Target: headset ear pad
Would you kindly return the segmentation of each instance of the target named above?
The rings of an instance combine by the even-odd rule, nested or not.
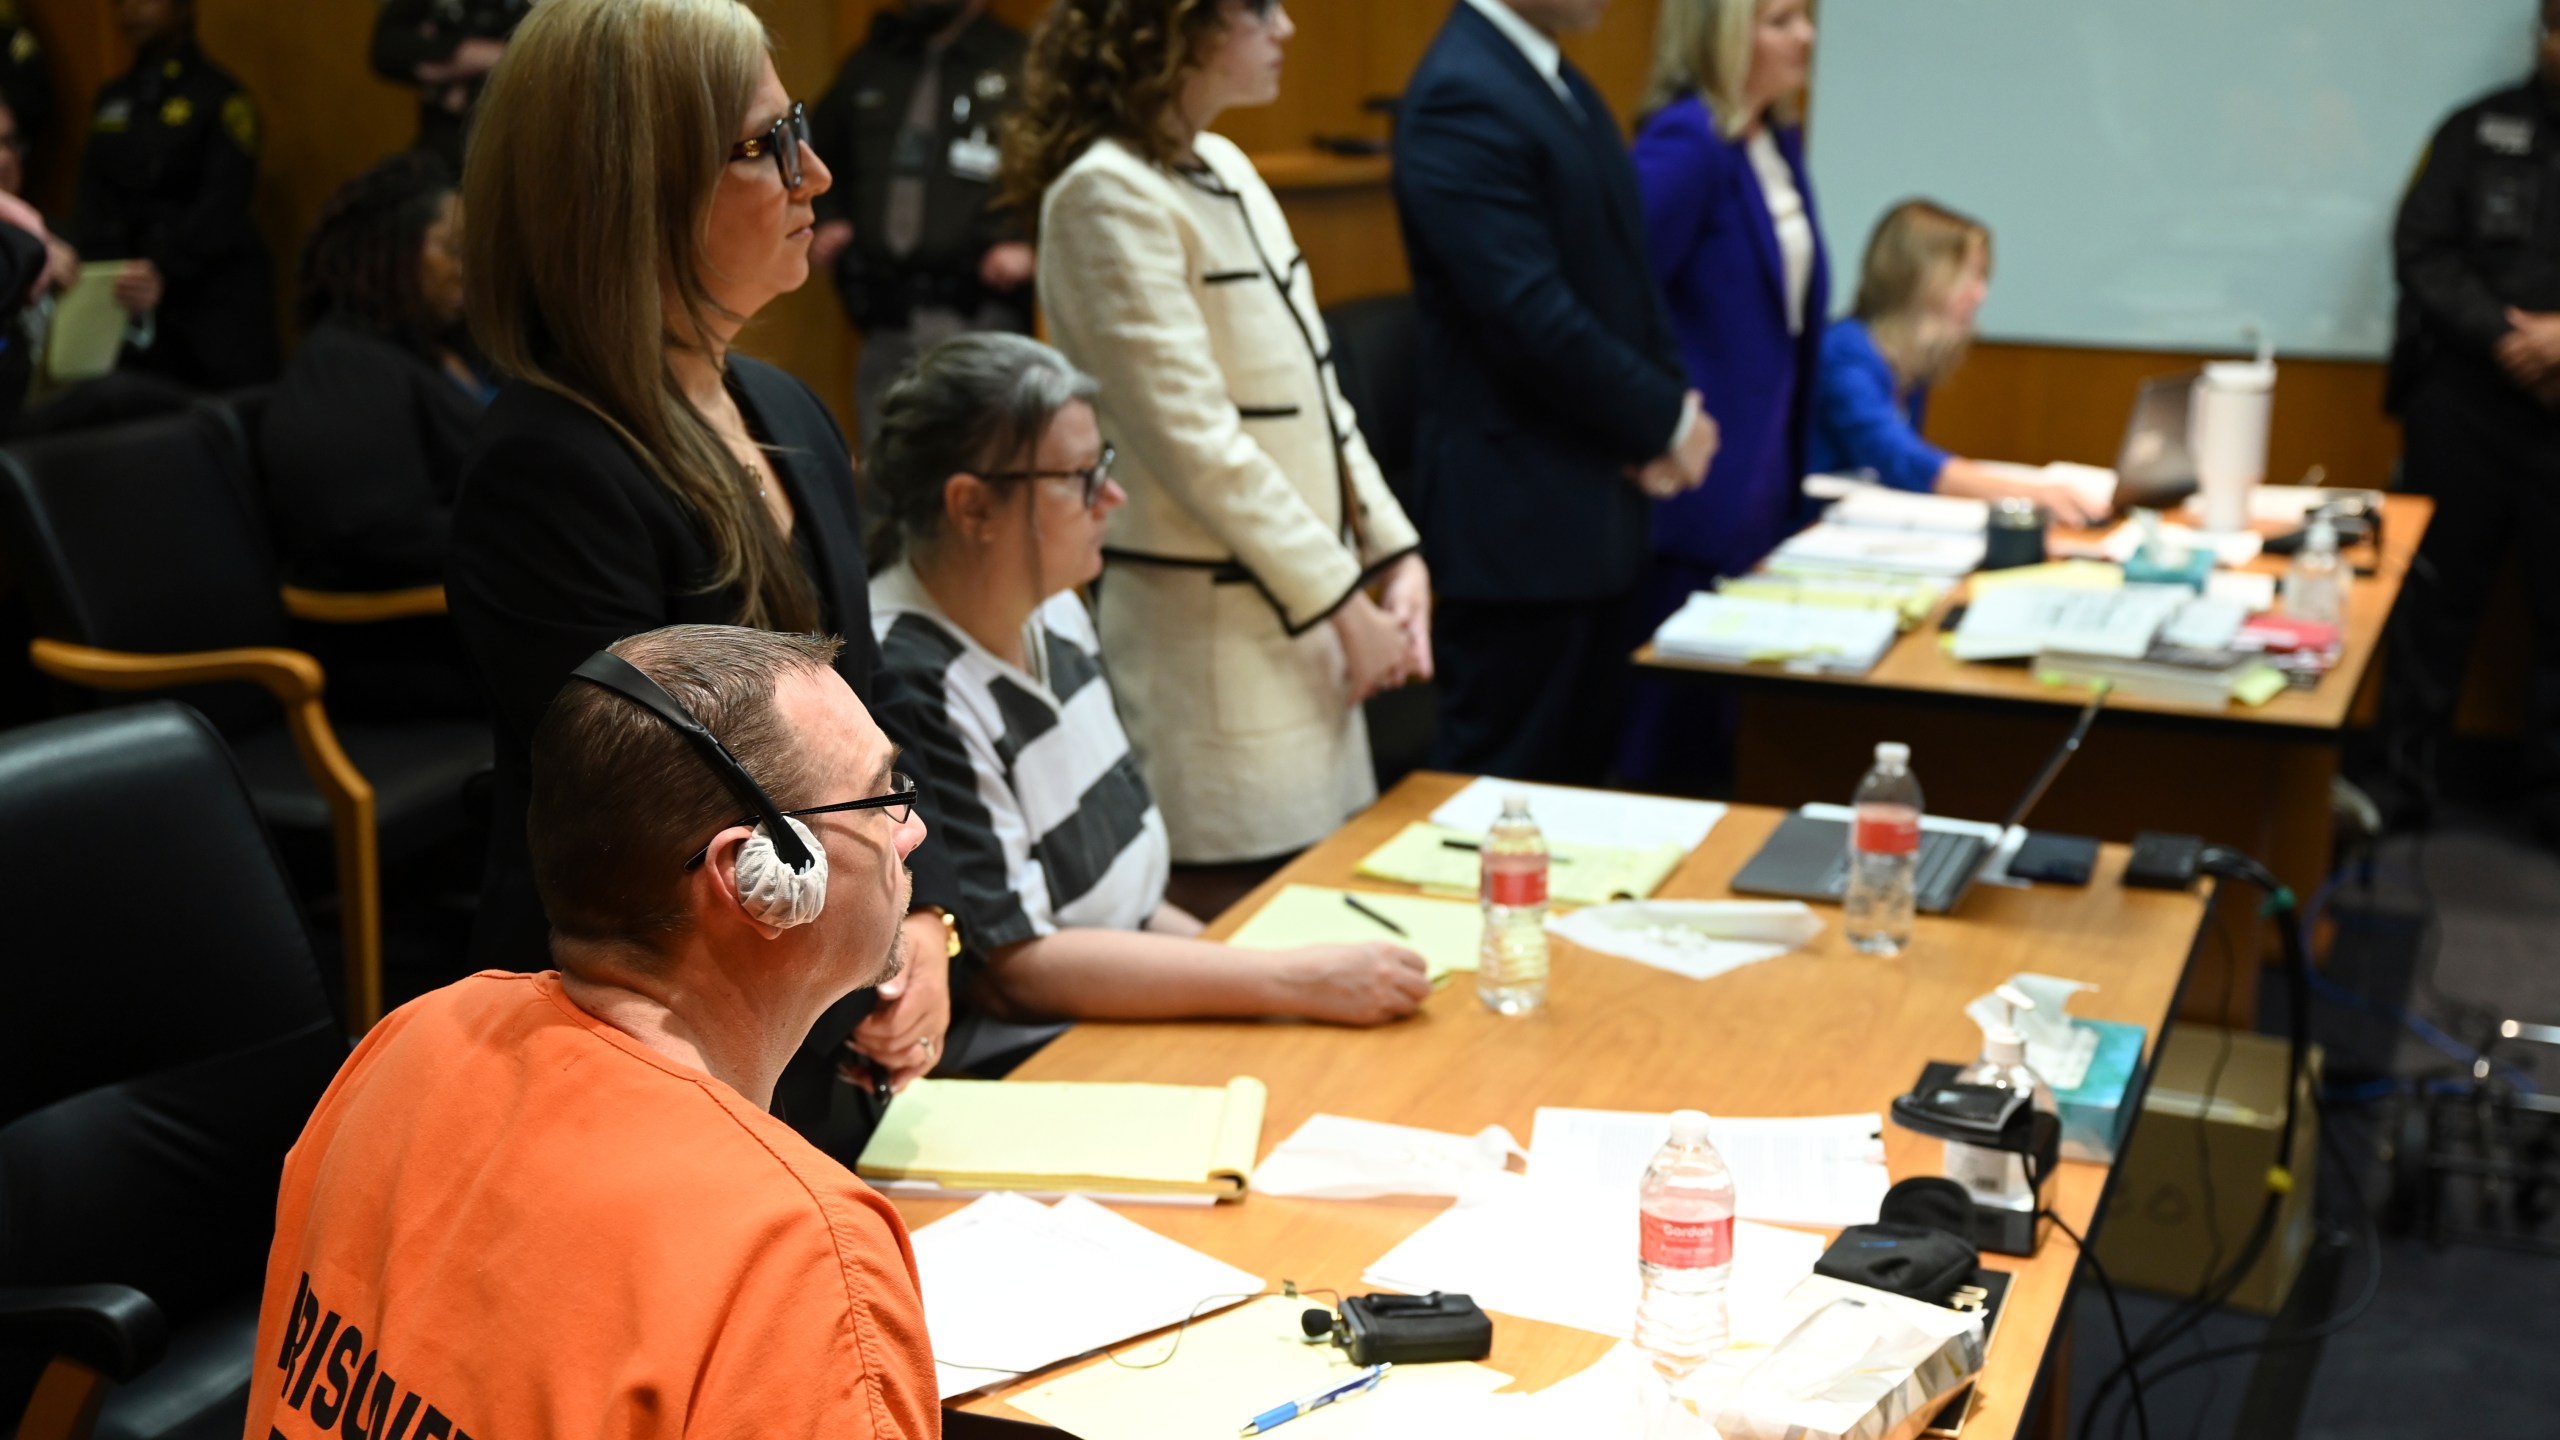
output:
[[[754,920],[785,930],[814,921],[824,909],[828,879],[828,863],[825,848],[811,830],[797,818],[785,817],[785,822],[796,833],[812,858],[806,870],[795,870],[778,856],[773,841],[762,824],[742,847],[735,863],[734,876],[743,909]]]

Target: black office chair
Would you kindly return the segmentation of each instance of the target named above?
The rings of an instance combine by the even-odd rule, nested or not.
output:
[[[22,1440],[69,1440],[90,1433],[122,1440],[234,1439],[243,1427],[260,1290],[283,1157],[347,1053],[301,914],[236,766],[212,725],[188,708],[162,700],[0,732],[0,890],[12,930],[0,960],[0,1296],[0,1428],[11,1423],[31,1371],[43,1375],[16,1431]]]
[[[263,816],[279,830],[326,834],[333,840],[345,957],[347,1021],[359,1034],[381,1009],[380,869],[464,832],[470,817],[463,793],[492,763],[489,727],[464,720],[400,720],[334,725],[323,703],[324,673],[316,659],[288,646],[287,615],[306,612],[280,585],[271,548],[250,497],[245,446],[225,413],[202,405],[187,412],[105,431],[30,442],[0,451],[0,536],[28,596],[37,632],[29,656],[49,676],[97,690],[168,690],[204,712],[228,739]],[[444,604],[440,586],[382,596],[320,596],[348,620],[390,617]]]
[[[1415,505],[1412,479],[1419,406],[1418,370],[1420,359],[1417,309],[1409,293],[1349,301],[1324,312],[1332,343],[1337,380],[1358,418],[1363,437],[1397,499],[1411,512]],[[1428,684],[1409,686],[1373,697],[1364,708],[1370,738],[1374,776],[1382,792],[1422,763],[1429,750],[1436,720],[1436,690]]]
[[[1409,293],[1348,301],[1323,312],[1332,344],[1337,380],[1357,415],[1365,441],[1400,502],[1412,509],[1411,479],[1418,427],[1420,358],[1418,312]]]

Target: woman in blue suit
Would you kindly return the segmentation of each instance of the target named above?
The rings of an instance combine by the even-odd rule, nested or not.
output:
[[[1649,249],[1689,378],[1719,430],[1719,445],[1702,487],[1656,505],[1653,571],[1642,618],[1649,629],[1716,578],[1748,571],[1790,532],[1805,461],[1810,406],[1828,300],[1828,272],[1805,171],[1802,128],[1793,121],[1791,99],[1807,82],[1814,35],[1808,0],[1662,0],[1647,110],[1631,149],[1644,203]],[[1626,779],[1668,788],[1696,789],[1720,769],[1719,706],[1659,681],[1641,688],[1619,761]]]
[[[1829,326],[1822,340],[1808,460],[1814,473],[1869,476],[1888,487],[1980,499],[2024,498],[2042,505],[2064,526],[2086,526],[2104,517],[2104,504],[2063,482],[2043,479],[2039,471],[1992,466],[1934,447],[1920,433],[1928,392],[1955,372],[1974,336],[1975,318],[1988,293],[1992,246],[1990,231],[1978,222],[1926,200],[1911,199],[1894,206],[1879,223],[1866,250],[1853,315]]]

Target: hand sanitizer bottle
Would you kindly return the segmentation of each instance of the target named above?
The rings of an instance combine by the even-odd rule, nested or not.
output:
[[[1958,1082],[1995,1086],[2023,1093],[2034,1109],[2059,1119],[2058,1100],[2051,1086],[2026,1064],[2026,1044],[2015,1023],[2018,1013],[2035,1009],[2033,1000],[2006,983],[1996,993],[2006,1007],[2000,1019],[1983,1027],[1985,1044],[1980,1058],[1955,1076]],[[2037,1203],[2035,1187],[2030,1185],[2024,1156],[1998,1149],[1952,1141],[1945,1143],[1944,1174],[1964,1185],[1978,1205],[2032,1213]]]

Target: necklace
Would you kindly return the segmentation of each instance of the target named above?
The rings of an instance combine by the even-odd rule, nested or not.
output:
[[[767,477],[760,467],[750,463],[743,466],[749,481],[755,486],[757,495],[760,499],[768,497],[768,488]]]

